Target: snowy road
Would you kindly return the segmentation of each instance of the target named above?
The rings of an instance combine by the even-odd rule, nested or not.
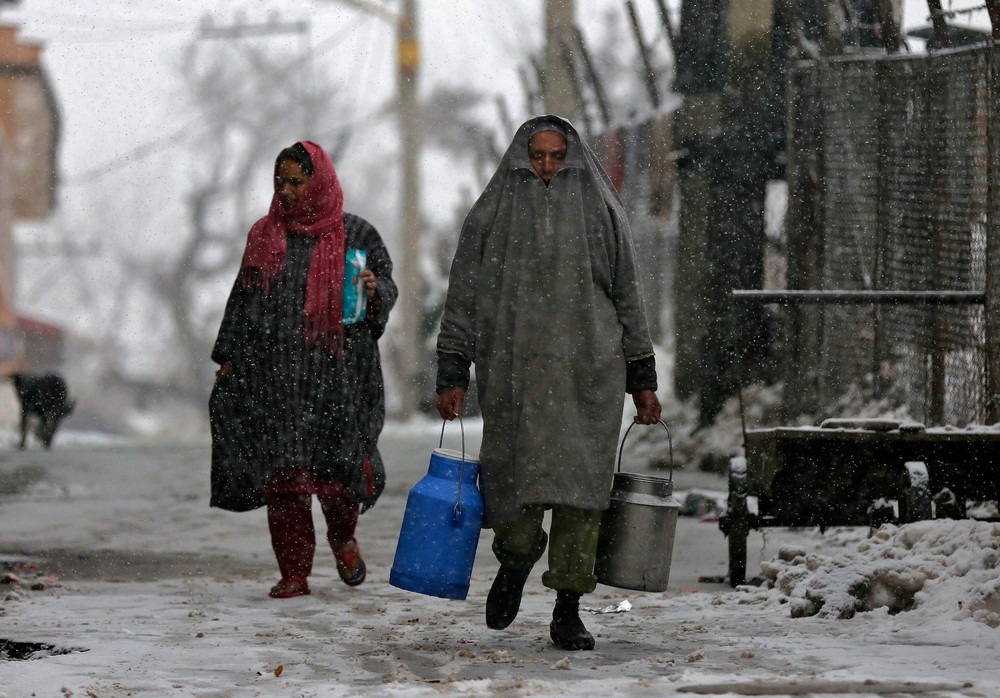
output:
[[[481,539],[468,601],[446,601],[402,591],[387,583],[408,488],[426,472],[427,457],[439,439],[435,424],[389,427],[382,446],[391,468],[389,486],[376,508],[361,518],[358,535],[370,569],[369,580],[356,590],[341,585],[330,553],[318,551],[310,597],[278,601],[265,596],[276,575],[262,510],[239,515],[207,508],[207,446],[107,446],[66,438],[51,452],[0,450],[0,556],[23,582],[0,588],[0,640],[45,643],[77,651],[22,661],[0,661],[0,696],[141,696],[536,695],[877,695],[1000,696],[1000,632],[981,623],[868,612],[847,621],[820,617],[792,619],[784,606],[763,594],[698,582],[699,576],[725,573],[725,541],[714,524],[680,519],[668,593],[638,593],[601,586],[582,602],[598,609],[628,599],[634,607],[628,613],[585,616],[599,644],[593,653],[567,654],[550,646],[547,629],[553,594],[540,585],[541,565],[529,579],[520,616],[508,630],[493,632],[485,629],[481,610],[496,565],[489,550],[489,531]],[[832,543],[814,534],[771,532],[764,553],[771,556],[785,540],[815,550]],[[718,478],[678,471],[677,488],[723,486]],[[756,569],[761,544],[751,539],[751,570]],[[470,451],[478,450],[474,424],[468,434]],[[448,433],[445,445],[455,447],[458,437]]]

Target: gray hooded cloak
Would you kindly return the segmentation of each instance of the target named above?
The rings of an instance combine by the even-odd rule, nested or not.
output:
[[[588,510],[604,510],[609,504],[625,384],[626,360],[644,359],[653,353],[628,223],[620,200],[603,168],[569,122],[549,115],[530,120],[520,127],[490,182],[466,218],[454,258],[437,347],[439,353],[460,355],[466,362],[474,362],[484,424],[480,477],[486,512],[484,526],[491,527],[517,518],[525,505],[565,505]],[[564,164],[547,186],[533,169],[527,153],[530,134],[541,119],[553,120],[565,127],[568,149]]]

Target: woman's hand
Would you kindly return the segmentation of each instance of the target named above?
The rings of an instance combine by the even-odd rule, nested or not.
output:
[[[450,389],[438,395],[437,408],[442,419],[450,421],[460,414],[463,408],[466,389],[458,387]]]
[[[359,276],[364,288],[365,295],[370,300],[374,298],[377,292],[376,277],[373,271],[368,268],[361,270]]]
[[[637,391],[633,396],[633,400],[636,407],[637,413],[634,419],[635,423],[647,425],[655,424],[659,421],[661,414],[661,406],[655,392],[649,389]]]

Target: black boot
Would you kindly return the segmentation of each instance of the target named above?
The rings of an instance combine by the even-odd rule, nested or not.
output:
[[[588,632],[579,616],[579,600],[582,594],[566,591],[557,591],[557,598],[553,613],[553,619],[550,625],[550,635],[555,646],[561,649],[573,651],[578,650],[593,650],[595,646],[595,641],[592,635]]]
[[[491,629],[503,629],[509,626],[517,616],[524,586],[532,568],[530,566],[525,569],[517,569],[501,565],[492,585],[486,601],[486,624]]]

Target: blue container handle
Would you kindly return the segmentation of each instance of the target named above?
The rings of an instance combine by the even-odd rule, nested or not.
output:
[[[669,429],[665,423],[661,420],[656,420],[663,426],[667,433],[669,450],[670,472],[670,481],[672,484],[673,466],[673,458],[672,441]],[[632,427],[635,426],[636,422],[632,422],[628,427],[622,439],[618,455],[617,472],[621,472],[621,460],[625,441]]]
[[[464,423],[460,414],[455,414],[459,420],[461,432],[462,457],[458,482],[456,501],[452,511],[453,517],[452,521],[454,525],[459,525],[463,517],[463,510],[461,504],[461,493],[463,480],[465,460],[465,450]],[[443,447],[444,430],[448,420],[443,420],[441,435],[439,441],[439,448]]]

